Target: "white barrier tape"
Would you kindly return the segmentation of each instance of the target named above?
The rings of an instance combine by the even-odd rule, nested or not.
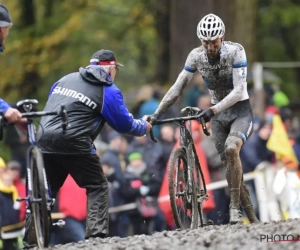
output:
[[[207,190],[213,190],[223,188],[228,186],[227,180],[221,180],[223,181],[219,181],[207,184],[206,187]],[[249,172],[251,173],[244,174],[244,181],[246,181],[251,180],[255,178],[256,172]],[[162,202],[169,201],[169,195],[168,195],[158,198],[158,202]]]
[[[137,207],[136,203],[130,203],[126,204],[109,208],[109,213],[114,213],[130,210],[138,208]],[[228,186],[227,180],[221,180],[223,181],[219,181],[211,183],[206,185],[207,190],[213,190],[223,188]],[[246,181],[254,179],[257,173],[255,172],[249,172],[251,173],[244,174],[244,181]],[[162,202],[169,201],[169,195],[168,195],[158,198],[158,202]],[[63,217],[63,214],[62,215]]]

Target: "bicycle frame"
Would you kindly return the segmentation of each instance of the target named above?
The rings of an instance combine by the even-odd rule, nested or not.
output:
[[[173,118],[155,121],[152,125],[161,125],[161,124],[177,122],[180,124],[180,146],[186,151],[188,164],[188,187],[187,191],[189,195],[192,193],[192,172],[195,167],[195,162],[199,164],[199,160],[196,152],[195,151],[194,142],[193,144],[191,125],[191,120],[197,120],[202,126],[204,132],[208,137],[210,134],[208,131],[203,117],[199,114],[193,115],[197,112],[193,108],[187,107],[184,112],[189,116]],[[150,130],[150,136],[153,142],[157,142],[157,140],[154,136],[152,130]],[[206,193],[206,188],[204,184],[204,193]],[[188,129],[186,126],[186,121],[188,121]],[[202,110],[198,110],[199,113]]]
[[[197,153],[193,151],[193,140],[192,138],[191,123],[189,119],[188,124],[189,128],[186,127],[185,121],[180,122],[180,147],[181,147],[185,150],[188,157],[187,158],[187,165],[188,169],[187,170],[188,178],[188,182],[187,193],[188,195],[192,194],[192,172],[195,166],[194,165],[194,154]]]
[[[57,112],[33,112],[31,113],[32,108],[33,108],[32,104],[24,104],[23,107],[26,113],[22,113],[22,117],[25,118],[27,118],[27,125],[28,139],[30,143],[31,147],[35,145],[36,145],[36,137],[35,126],[33,122],[33,118],[36,117],[38,117],[50,115],[56,115],[59,113]],[[47,182],[48,189],[48,193],[50,201],[49,202],[48,206],[50,207],[55,201],[55,200],[51,198],[51,194],[49,185]],[[28,196],[28,189],[27,185],[28,181],[28,177],[30,176],[30,173],[27,173],[26,190],[26,196]],[[45,171],[44,173],[43,172],[45,180],[47,180]],[[27,201],[30,208],[31,206],[30,201],[28,200]]]

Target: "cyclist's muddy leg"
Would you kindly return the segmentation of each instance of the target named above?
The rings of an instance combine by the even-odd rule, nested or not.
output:
[[[226,162],[227,166],[226,177],[228,184],[230,196],[230,223],[233,224],[240,222],[240,210],[239,212],[240,204],[240,187],[242,179],[242,174],[243,174],[241,162],[239,157],[239,153],[242,145],[243,145],[243,141],[238,137],[229,135],[226,141],[225,146],[225,150]]]
[[[241,206],[242,206],[248,218],[250,223],[259,223],[259,221],[257,217],[256,216],[252,203],[250,198],[250,194],[248,189],[243,180],[242,178],[240,193]]]
[[[26,213],[25,228],[25,233],[23,239],[23,245],[24,245],[23,249],[29,249],[33,248],[37,246],[37,240],[35,231],[33,218],[31,214],[30,210],[27,209]]]

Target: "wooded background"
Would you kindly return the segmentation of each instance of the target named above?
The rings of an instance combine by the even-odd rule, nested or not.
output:
[[[44,105],[51,85],[64,75],[78,70],[79,66],[88,66],[90,57],[98,49],[110,49],[114,51],[118,61],[124,64],[125,68],[120,71],[116,80],[117,84],[125,94],[147,83],[159,84],[166,89],[171,86],[184,65],[188,53],[195,47],[199,46],[200,42],[196,34],[196,28],[199,21],[205,14],[212,13],[219,15],[224,21],[226,28],[226,39],[240,43],[245,47],[249,64],[249,72],[254,61],[299,61],[300,45],[300,0],[146,0],[132,0],[128,1],[114,0],[104,1],[82,0],[3,0],[1,2],[10,9],[14,24],[5,43],[5,50],[0,61],[1,74],[0,89],[1,97],[9,101],[14,102],[23,98],[36,98]],[[300,80],[300,69],[277,69],[272,71],[282,79],[281,89],[293,100],[297,100],[300,96],[300,91],[296,91]]]

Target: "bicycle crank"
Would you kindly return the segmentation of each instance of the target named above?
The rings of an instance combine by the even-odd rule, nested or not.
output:
[[[58,222],[52,224],[53,226],[57,226],[61,228],[66,224],[64,220],[58,220]]]

